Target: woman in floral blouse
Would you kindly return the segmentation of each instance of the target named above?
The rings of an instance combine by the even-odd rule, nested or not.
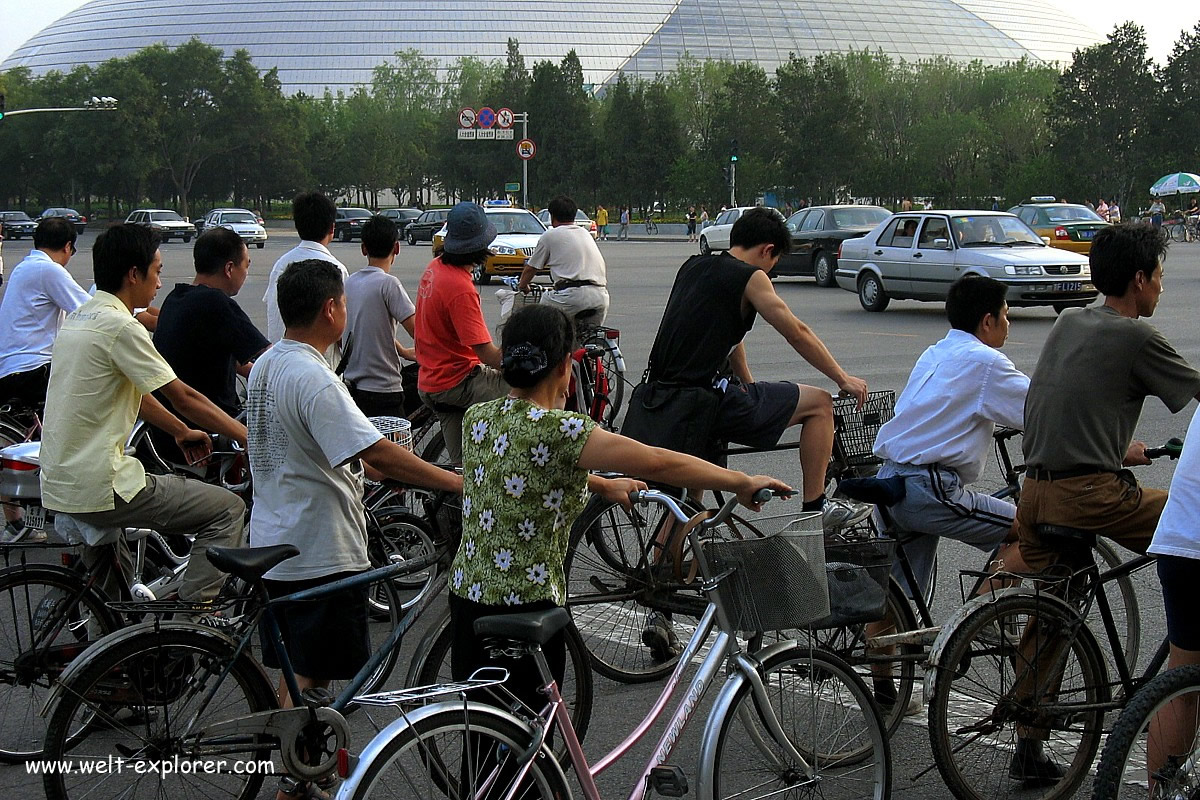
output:
[[[589,474],[589,470],[618,471],[676,485],[734,492],[745,506],[758,510],[751,498],[761,488],[790,492],[788,485],[768,476],[753,476],[721,468],[696,458],[647,446],[597,427],[588,416],[563,410],[570,377],[571,351],[574,333],[570,318],[554,307],[534,304],[515,313],[505,325],[502,336],[503,374],[512,390],[507,397],[471,406],[463,421],[463,537],[452,566],[450,604],[454,632],[451,669],[456,679],[466,678],[479,666],[494,664],[473,634],[474,621],[482,616],[544,609],[566,603],[566,587],[563,568],[571,526],[593,492],[628,506],[630,492],[646,485],[633,479],[607,479]],[[509,689],[529,706],[540,708],[538,671],[530,664],[501,664],[510,670]],[[565,641],[561,633],[542,648],[554,675],[561,682],[565,665]]]

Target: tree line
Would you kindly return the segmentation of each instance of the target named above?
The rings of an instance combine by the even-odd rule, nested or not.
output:
[[[463,57],[439,81],[435,62],[412,49],[375,68],[372,83],[349,93],[285,96],[276,70],[260,71],[244,49],[228,55],[195,39],[173,50],[159,44],[99,65],[36,77],[23,68],[0,74],[9,109],[73,105],[92,95],[119,98],[118,111],[88,114],[35,114],[0,121],[0,194],[5,206],[35,210],[60,203],[115,216],[146,202],[184,212],[230,202],[262,209],[315,187],[350,203],[378,207],[380,193],[391,189],[400,204],[494,197],[522,174],[513,141],[459,141],[456,136],[460,108],[505,107],[528,113],[537,155],[530,163],[530,202],[541,206],[560,191],[572,194],[582,205],[718,205],[730,199],[726,171],[736,147],[738,202],[771,192],[782,201],[830,202],[856,197],[897,204],[902,197],[928,197],[941,207],[1015,202],[1036,193],[1077,200],[1119,197],[1127,208],[1146,204],[1145,188],[1166,172],[1200,170],[1200,106],[1191,101],[1200,85],[1200,25],[1182,34],[1164,68],[1148,59],[1144,30],[1126,22],[1095,46],[1077,52],[1064,71],[1027,61],[995,66],[938,59],[911,63],[868,51],[790,58],[772,76],[756,64],[683,58],[673,72],[648,81],[623,75],[599,92],[587,85],[577,54],[527,66],[515,39],[502,61]]]

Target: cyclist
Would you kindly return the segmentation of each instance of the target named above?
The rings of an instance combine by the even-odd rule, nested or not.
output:
[[[1043,571],[1067,557],[1062,545],[1042,536],[1037,527],[1046,524],[1090,531],[1107,537],[1138,553],[1145,553],[1166,500],[1166,491],[1140,487],[1126,466],[1149,463],[1143,443],[1132,438],[1146,396],[1157,396],[1175,414],[1200,393],[1200,375],[1144,317],[1152,317],[1160,298],[1166,245],[1156,228],[1146,223],[1109,226],[1096,234],[1089,256],[1093,280],[1105,299],[1101,306],[1066,310],[1058,319],[1045,344],[1030,383],[1025,408],[1024,454],[1028,470],[1015,520],[1022,556],[1031,571]],[[1040,742],[1048,737],[1047,729],[1033,724],[1017,731],[1026,738],[1018,744],[1010,774],[1014,777],[1055,782],[1062,770],[1041,753]],[[1038,655],[1033,670],[1052,675],[1056,647],[1046,647]]]
[[[552,199],[548,206],[552,227],[540,237],[533,253],[521,274],[518,284],[519,291],[527,291],[538,270],[549,269],[554,286],[542,294],[541,303],[555,306],[574,319],[597,325],[603,324],[609,305],[605,261],[590,233],[575,223],[577,206],[574,200],[562,194]]]
[[[278,307],[285,326],[283,338],[257,361],[249,376],[247,414],[254,500],[249,538],[255,547],[289,543],[298,547],[301,553],[265,574],[269,596],[285,595],[370,569],[366,546],[366,524],[362,506],[363,462],[387,477],[460,493],[462,477],[428,464],[404,448],[383,438],[355,405],[345,385],[321,356],[342,335],[348,314],[341,272],[326,260],[310,259],[289,264],[277,282]],[[331,680],[352,678],[372,653],[367,628],[367,587],[339,592],[316,601],[282,606],[277,617],[300,690],[327,686]],[[301,797],[312,790],[306,785],[286,777],[280,788],[279,798]],[[291,698],[281,677],[278,697],[285,708]],[[272,648],[263,646],[264,663],[275,668]]]
[[[452,566],[449,599],[453,626],[452,668],[455,679],[466,678],[476,667],[497,663],[510,669],[508,688],[531,708],[541,708],[538,674],[531,662],[493,661],[473,630],[474,619],[521,610],[535,611],[565,604],[567,590],[563,569],[570,529],[587,502],[589,490],[629,507],[629,491],[646,487],[640,480],[599,478],[588,471],[619,471],[651,480],[678,482],[736,493],[743,504],[756,510],[751,497],[760,488],[789,492],[789,486],[772,478],[726,470],[692,457],[646,446],[602,429],[586,415],[562,410],[562,399],[570,379],[574,334],[572,321],[558,309],[540,304],[521,309],[510,318],[502,331],[503,375],[512,389],[507,396],[474,406],[465,417],[463,537]],[[543,647],[557,681],[564,678],[565,646],[562,633]]]

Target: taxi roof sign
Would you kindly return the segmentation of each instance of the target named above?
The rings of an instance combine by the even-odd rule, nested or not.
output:
[[[493,199],[487,200],[482,204],[486,207],[511,207],[513,206],[512,202],[506,199]]]
[[[1057,198],[1054,196],[1034,196],[1030,198],[1029,202],[1034,203],[1048,203],[1057,202]]]

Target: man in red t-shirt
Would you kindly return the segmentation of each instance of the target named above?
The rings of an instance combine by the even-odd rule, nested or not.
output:
[[[419,364],[418,390],[423,402],[438,414],[449,456],[452,463],[461,463],[462,418],[468,406],[503,396],[509,389],[499,373],[501,354],[493,342],[481,310],[478,293],[471,276],[471,268],[488,258],[488,246],[496,236],[496,228],[488,222],[481,206],[463,201],[449,213],[442,254],[430,263],[420,281],[416,306],[414,341]]]

